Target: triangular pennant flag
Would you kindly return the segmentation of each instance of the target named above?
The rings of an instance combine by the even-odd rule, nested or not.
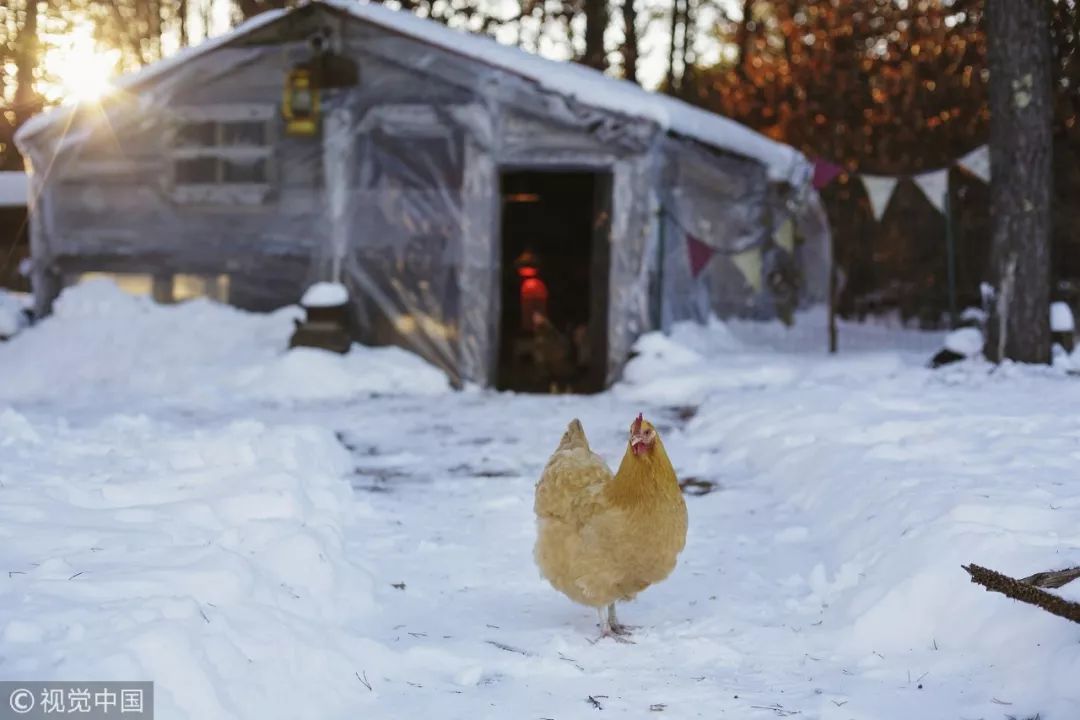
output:
[[[790,253],[794,253],[795,243],[795,239],[794,224],[791,218],[787,218],[777,230],[774,236],[774,242],[780,247]]]
[[[841,174],[844,170],[841,166],[819,158],[814,163],[812,184],[815,190],[819,190],[827,186]]]
[[[689,234],[686,236],[690,267],[690,271],[693,278],[697,278],[698,276],[716,253],[714,249],[707,245],[697,238]]]
[[[898,180],[893,177],[860,175],[868,195],[875,220],[880,220],[888,205]]]
[[[732,262],[740,272],[754,291],[760,291],[762,287],[762,270],[763,262],[761,248],[755,247],[736,255],[732,256]]]
[[[973,150],[959,160],[957,164],[986,182],[990,181],[991,174],[990,165],[990,153],[988,145],[983,145]]]
[[[939,170],[915,176],[913,180],[939,212],[944,212],[948,187],[948,169]]]

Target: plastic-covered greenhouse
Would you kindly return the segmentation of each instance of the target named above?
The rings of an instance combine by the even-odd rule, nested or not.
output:
[[[683,319],[736,316],[768,319],[827,298],[829,232],[803,155],[726,119],[573,64],[554,62],[382,6],[320,1],[293,10],[267,12],[224,35],[122,79],[103,103],[61,108],[24,124],[16,141],[33,165],[33,284],[39,312],[46,312],[61,288],[92,272],[144,279],[165,300],[204,293],[256,311],[296,302],[312,281],[339,280],[350,290],[353,330],[362,342],[404,345],[444,368],[458,381],[515,388],[527,385],[519,371],[532,337],[569,338],[580,389],[599,389],[616,378],[639,333]]]

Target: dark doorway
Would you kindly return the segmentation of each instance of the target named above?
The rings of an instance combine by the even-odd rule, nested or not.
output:
[[[598,392],[606,386],[609,247],[611,192],[610,174],[596,172],[516,170],[501,174],[502,211],[501,244],[502,313],[500,323],[499,363],[496,384],[499,389],[532,392]]]
[[[25,207],[0,207],[0,287],[23,292],[30,292],[29,277],[23,274],[21,266],[30,255],[29,236],[29,218]]]

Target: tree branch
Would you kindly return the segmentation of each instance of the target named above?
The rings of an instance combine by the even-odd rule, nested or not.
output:
[[[961,567],[970,575],[972,582],[982,585],[989,591],[997,592],[1019,601],[1034,605],[1050,613],[1080,624],[1080,603],[1071,602],[1042,589],[1034,583],[1040,581],[1046,582],[1044,576],[1066,573],[1077,572],[1070,579],[1080,578],[1080,568],[1054,573],[1041,573],[1031,576],[1023,581],[1012,578],[992,570],[973,564]],[[1066,580],[1050,587],[1060,587],[1070,580]]]

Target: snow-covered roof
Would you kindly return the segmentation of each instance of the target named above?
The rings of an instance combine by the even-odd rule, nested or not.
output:
[[[613,78],[579,64],[552,60],[498,42],[488,37],[456,30],[406,12],[393,10],[381,5],[343,0],[321,0],[321,4],[347,13],[360,20],[476,60],[528,79],[551,91],[572,97],[584,104],[654,121],[669,132],[688,137],[716,148],[757,160],[767,167],[770,179],[801,185],[809,172],[807,160],[794,148],[774,141],[734,121],[673,98],[645,90],[633,83]],[[118,79],[114,85],[119,89],[129,89],[170,71],[182,63],[222,47],[286,16],[296,10],[276,10],[263,13],[224,34]],[[35,117],[23,125],[15,140],[20,141],[52,125],[71,112],[71,106],[65,106]]]
[[[0,207],[19,207],[26,206],[28,201],[28,186],[27,175],[22,172],[13,172],[5,171],[0,173]]]

